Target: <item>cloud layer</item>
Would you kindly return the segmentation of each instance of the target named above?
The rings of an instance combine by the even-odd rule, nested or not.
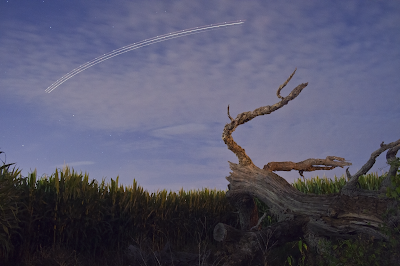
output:
[[[0,80],[2,111],[9,115],[1,117],[10,127],[3,131],[1,147],[26,170],[37,167],[39,171],[50,173],[64,162],[95,162],[76,166],[97,179],[119,175],[123,183],[130,184],[134,177],[149,190],[212,187],[225,188],[227,183],[224,177],[229,174],[228,161],[238,162],[221,140],[222,129],[228,121],[226,108],[229,103],[232,116],[277,102],[276,91],[297,66],[297,73],[281,94],[286,96],[298,83],[309,82],[308,87],[292,102],[275,113],[254,120],[238,128],[233,136],[260,168],[270,161],[299,161],[309,158],[324,158],[328,155],[340,156],[352,161],[351,173],[360,168],[382,141],[386,143],[397,140],[400,132],[399,82],[400,45],[400,4],[393,2],[364,3],[357,1],[336,2],[306,1],[251,2],[235,1],[168,2],[152,1],[120,1],[116,4],[75,2],[38,4],[27,1],[25,8],[13,3],[0,3],[0,36]],[[179,38],[141,48],[103,62],[75,76],[47,95],[44,90],[59,78],[80,65],[120,47],[174,31],[240,19],[247,20],[243,25]],[[281,173],[291,182],[297,173]],[[376,169],[385,166],[384,159],[379,159]],[[344,173],[342,169],[327,175]]]

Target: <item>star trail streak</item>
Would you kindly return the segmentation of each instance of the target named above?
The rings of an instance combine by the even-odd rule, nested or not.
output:
[[[93,66],[111,58],[139,48],[160,42],[189,35],[201,33],[206,31],[224,28],[232,26],[237,26],[243,24],[246,20],[239,20],[237,21],[220,23],[216,24],[212,24],[204,26],[182,30],[158,36],[125,46],[96,58],[76,68],[59,79],[46,89],[45,92],[49,93],[51,92],[63,83],[81,72]]]

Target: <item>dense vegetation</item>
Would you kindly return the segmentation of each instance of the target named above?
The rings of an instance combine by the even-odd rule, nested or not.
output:
[[[164,190],[157,193],[148,193],[133,180],[133,186],[118,185],[118,177],[107,184],[103,181],[89,180],[88,174],[78,173],[67,167],[62,170],[58,169],[50,176],[37,177],[36,171],[23,178],[19,170],[4,162],[0,169],[0,265],[129,265],[125,252],[129,244],[146,245],[149,250],[161,250],[168,240],[176,250],[201,253],[208,249],[215,249],[218,245],[212,238],[213,227],[220,222],[236,227],[240,227],[237,215],[225,198],[225,191],[221,191],[206,189],[186,192],[181,190],[177,193]],[[378,244],[370,239],[363,239],[356,241],[334,241],[326,243],[329,248],[320,254],[320,258],[337,265],[361,265],[367,262],[372,265],[383,265],[381,259],[385,251],[390,250],[390,244]],[[271,265],[304,265],[311,254],[306,244],[301,240],[265,253]],[[330,179],[317,177],[307,180],[298,179],[292,186],[305,193],[337,193],[346,181],[345,177]],[[360,178],[360,186],[365,189],[378,189],[384,175],[371,174]],[[257,200],[260,216],[268,213],[268,208]],[[274,222],[274,217],[267,216],[262,225],[267,226]]]

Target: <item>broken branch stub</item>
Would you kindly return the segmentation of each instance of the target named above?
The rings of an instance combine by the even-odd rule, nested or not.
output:
[[[287,171],[296,170],[302,172],[306,171],[327,170],[331,170],[337,167],[342,167],[352,165],[350,162],[346,162],[344,158],[333,156],[327,156],[326,159],[309,159],[296,163],[290,161],[282,162],[270,162],[262,168],[265,170],[270,171]],[[325,166],[319,166],[323,164]]]

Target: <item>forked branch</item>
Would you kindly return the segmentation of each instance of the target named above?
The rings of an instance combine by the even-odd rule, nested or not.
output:
[[[231,122],[225,125],[222,136],[223,141],[228,147],[228,149],[235,153],[239,160],[239,164],[243,166],[254,165],[250,157],[246,154],[244,149],[239,146],[233,139],[232,134],[233,132],[238,126],[247,122],[258,116],[265,115],[269,114],[286,105],[290,101],[296,98],[300,93],[309,83],[303,83],[294,88],[288,96],[284,97],[280,96],[280,91],[286,86],[293,76],[296,70],[291,74],[291,75],[279,88],[277,92],[277,96],[281,99],[281,101],[271,106],[266,106],[258,108],[253,111],[245,112],[238,114],[236,118],[234,119],[230,116],[229,111],[229,105],[228,108],[228,117],[230,118]]]
[[[342,189],[340,193],[347,195],[351,195],[356,189],[356,185],[360,176],[366,174],[372,167],[375,163],[377,157],[382,153],[387,150],[389,150],[387,156],[388,162],[395,156],[397,152],[400,148],[400,139],[396,141],[385,145],[383,141],[380,145],[380,148],[373,152],[370,157],[368,161],[364,164],[358,172],[352,176],[347,167],[346,172],[347,177],[349,180]],[[390,185],[390,182],[384,182],[384,187]],[[391,178],[389,176],[387,179]]]

